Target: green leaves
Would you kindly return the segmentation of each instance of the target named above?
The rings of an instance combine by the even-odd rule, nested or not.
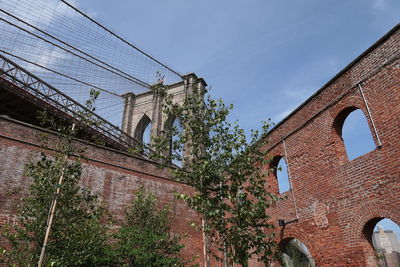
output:
[[[183,104],[179,105],[174,103],[171,97],[166,94],[166,87],[160,84],[155,87],[158,92],[162,92],[165,100],[165,111],[167,115],[177,117],[185,129],[180,132],[173,128],[163,136],[156,140],[155,145],[163,162],[170,162],[174,160],[183,160],[183,166],[172,171],[174,179],[184,182],[192,186],[196,192],[190,195],[180,196],[190,207],[201,214],[206,223],[205,231],[209,241],[209,252],[218,258],[218,251],[226,254],[229,264],[239,264],[246,266],[249,258],[253,256],[266,263],[273,258],[277,249],[273,237],[268,231],[273,226],[268,222],[269,217],[266,212],[269,206],[275,201],[276,197],[267,192],[265,182],[266,170],[262,167],[268,165],[269,158],[262,149],[266,143],[266,139],[262,138],[268,130],[268,123],[264,124],[261,131],[251,131],[251,136],[247,137],[244,130],[240,128],[237,122],[231,124],[228,120],[229,111],[234,107],[232,105],[226,106],[221,99],[212,99],[210,95],[205,95],[203,91],[195,91],[187,96]],[[171,141],[173,150],[171,154],[165,152],[166,146]]]
[[[57,266],[85,266],[92,264],[101,264],[105,249],[107,236],[105,227],[100,221],[104,214],[104,210],[99,206],[97,198],[87,190],[80,187],[78,184],[82,171],[80,162],[66,162],[60,157],[56,156],[50,159],[43,154],[41,160],[26,165],[26,175],[32,179],[28,196],[24,198],[19,213],[19,225],[5,235],[11,242],[13,248],[6,253],[8,263],[15,263],[21,266],[36,265],[38,260],[44,236],[49,209],[57,187],[61,189],[58,198],[58,204],[46,253],[46,261],[48,265]],[[65,176],[63,185],[58,185],[58,179],[62,171]]]
[[[153,267],[184,266],[184,262],[179,257],[180,252],[183,247],[180,243],[180,236],[170,233],[170,211],[168,206],[157,208],[156,198],[152,194],[147,193],[142,186],[136,194],[135,198],[131,205],[126,210],[126,223],[121,227],[116,235],[118,242],[116,248],[116,256],[119,265],[127,266],[146,267]]]
[[[83,151],[75,148],[73,141],[77,134],[77,130],[65,122],[60,122],[43,112],[39,118],[42,124],[58,132],[57,139],[53,139],[50,147],[49,141],[46,137],[43,147],[53,150],[51,156],[42,153],[39,159],[30,163],[25,166],[25,175],[31,179],[27,196],[23,199],[18,212],[18,222],[15,227],[10,226],[1,234],[7,238],[11,245],[11,249],[5,248],[5,260],[8,265],[27,266],[37,265],[48,222],[50,206],[54,204],[54,199],[57,198],[57,204],[46,250],[44,266],[108,266],[107,228],[104,223],[108,217],[105,210],[99,203],[97,196],[92,194],[88,189],[78,185],[82,172],[81,160]],[[98,94],[94,90],[88,103],[90,109],[94,109],[94,101]],[[64,179],[62,183],[59,182],[61,175]],[[81,123],[90,123],[89,119]]]

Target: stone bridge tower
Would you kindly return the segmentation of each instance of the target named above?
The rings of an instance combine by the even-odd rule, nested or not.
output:
[[[143,142],[143,136],[147,127],[151,122],[151,127],[150,134],[151,140],[155,137],[159,136],[163,131],[169,127],[171,127],[175,120],[175,118],[169,116],[163,112],[163,98],[151,89],[150,91],[136,95],[132,93],[128,93],[124,95],[125,101],[124,111],[122,125],[122,130],[139,141]],[[201,78],[199,78],[193,73],[191,73],[183,76],[183,81],[169,85],[167,90],[168,94],[172,95],[172,101],[175,103],[183,103],[187,95],[196,90],[203,90],[207,85],[205,81]]]

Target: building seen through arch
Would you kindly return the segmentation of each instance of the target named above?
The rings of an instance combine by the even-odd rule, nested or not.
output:
[[[390,220],[384,219],[381,221],[386,221],[385,226],[393,229],[385,229],[382,223],[377,223],[372,236],[372,242],[378,259],[378,263],[383,267],[396,267],[400,266],[400,251],[399,230],[400,230],[399,226]]]

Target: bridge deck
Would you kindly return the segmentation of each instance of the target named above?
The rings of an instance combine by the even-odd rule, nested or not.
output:
[[[0,54],[0,100],[1,107],[0,112],[2,113],[24,121],[36,124],[36,110],[47,110],[52,114],[64,120],[83,126],[83,121],[89,113],[93,123],[88,127],[80,127],[88,134],[95,136],[110,146],[117,149],[127,151],[130,147],[142,145],[141,143],[101,117],[91,111],[76,101],[12,61]]]

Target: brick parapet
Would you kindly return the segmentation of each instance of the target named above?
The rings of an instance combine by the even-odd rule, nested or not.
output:
[[[203,251],[202,234],[189,224],[193,222],[200,224],[199,218],[196,213],[188,208],[185,203],[176,199],[174,193],[187,193],[191,191],[190,186],[171,180],[168,169],[161,169],[157,163],[104,147],[77,141],[77,147],[86,147],[81,184],[91,189],[91,191],[99,195],[100,200],[106,205],[117,222],[123,220],[125,207],[132,201],[136,190],[142,185],[149,191],[155,194],[160,204],[169,204],[172,211],[172,230],[185,236],[184,241],[185,247],[184,257],[188,259],[196,256],[198,261],[202,261]],[[50,141],[57,137],[52,134],[30,125],[5,118],[0,118],[0,152],[2,156],[0,163],[0,225],[14,223],[16,207],[25,194],[30,181],[24,174],[24,165],[40,157],[40,152],[53,153],[53,152],[42,148],[38,136],[47,132]]]

